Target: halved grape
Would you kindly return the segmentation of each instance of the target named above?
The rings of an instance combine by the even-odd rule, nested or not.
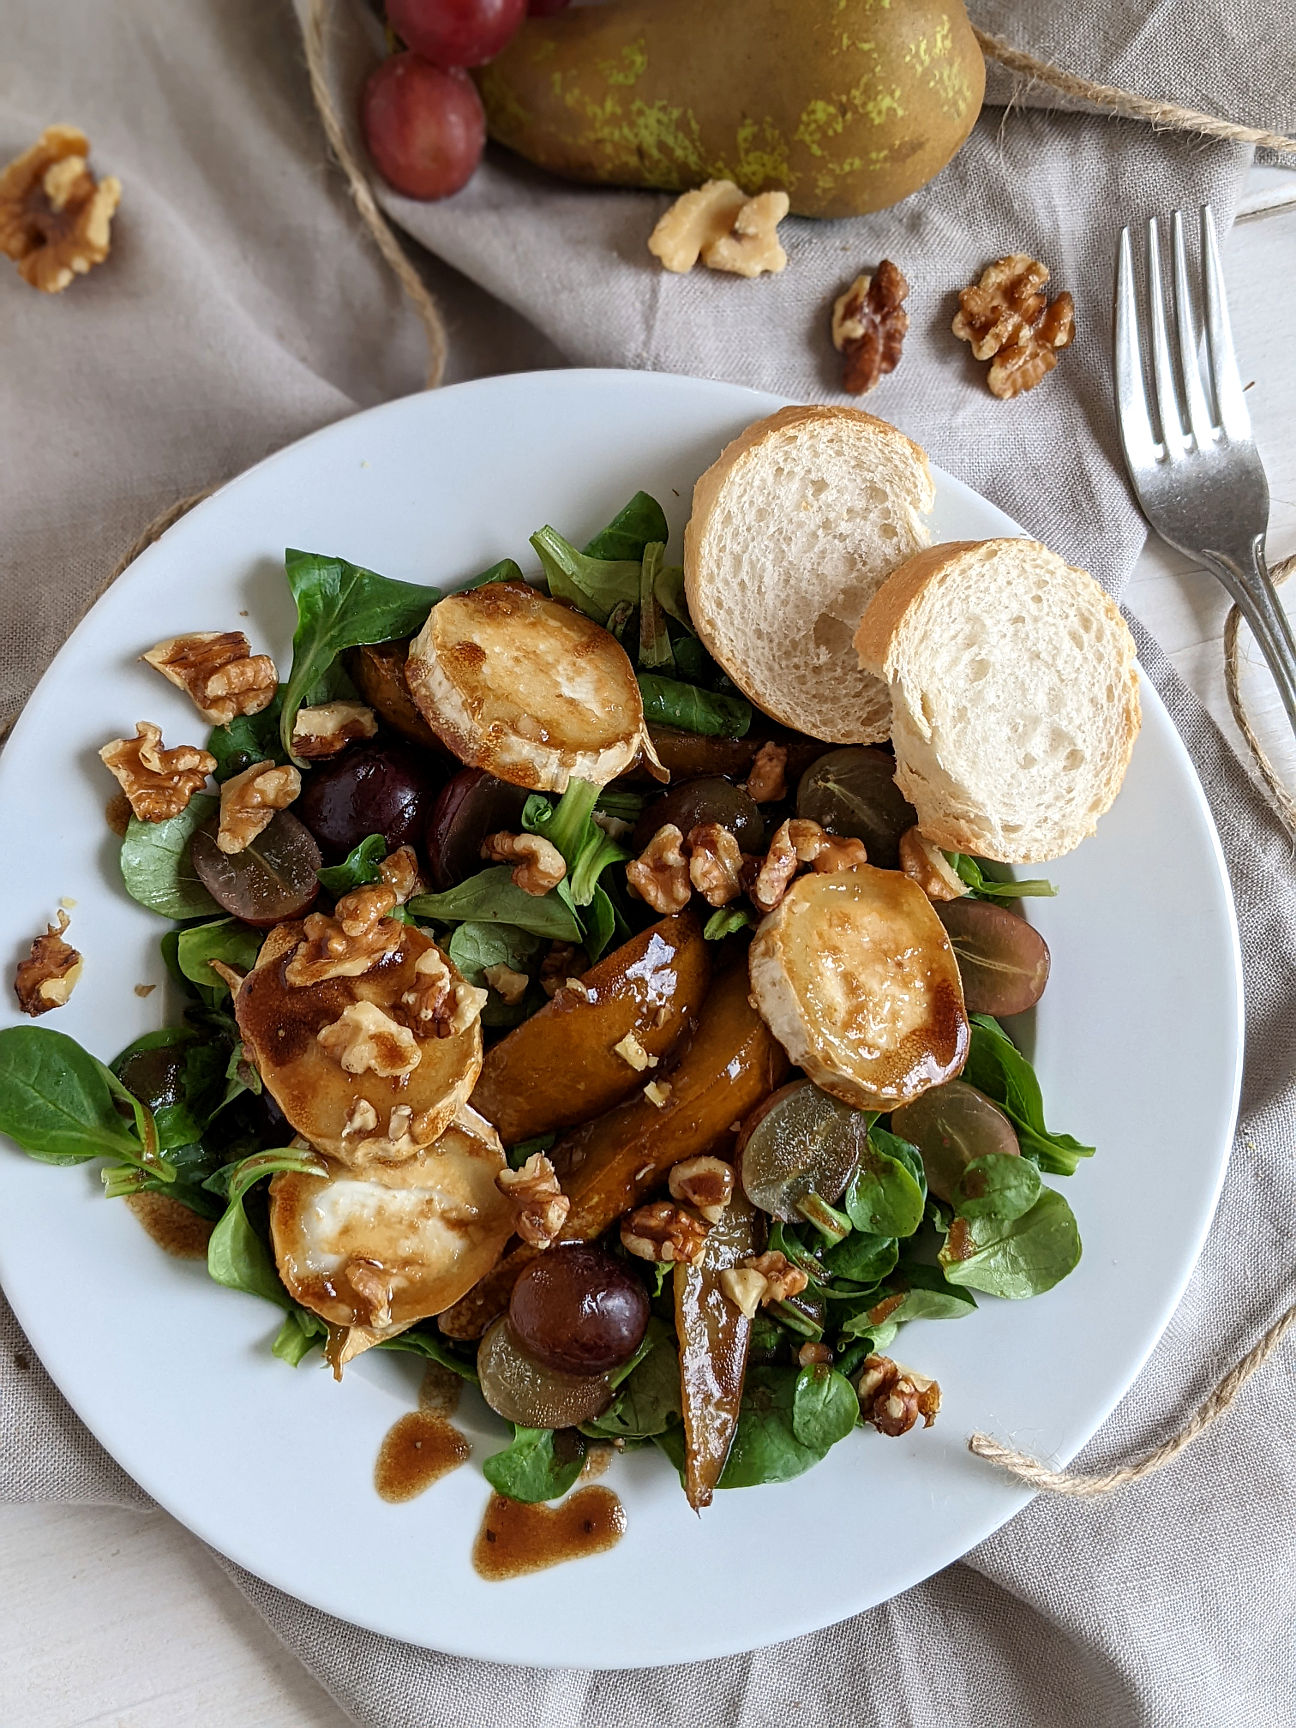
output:
[[[483,1397],[498,1414],[520,1426],[538,1429],[570,1427],[594,1419],[612,1402],[613,1390],[606,1374],[575,1375],[546,1367],[535,1360],[522,1348],[506,1316],[489,1326],[478,1349],[477,1366]]]
[[[442,788],[430,812],[424,836],[424,851],[435,890],[444,891],[482,867],[481,844],[490,833],[519,830],[522,810],[529,795],[525,789],[506,782],[480,769],[465,768],[456,773]]]
[[[955,1080],[930,1089],[913,1102],[891,1113],[892,1131],[916,1147],[921,1155],[930,1192],[948,1203],[953,1201],[955,1187],[967,1166],[976,1159],[991,1153],[1019,1155],[1021,1149],[1011,1122],[991,1100],[966,1082]]]
[[[917,814],[894,783],[895,759],[889,752],[875,747],[847,746],[822,755],[802,776],[797,791],[797,814],[816,821],[833,834],[864,840],[870,864],[886,869],[899,868],[899,836],[917,823]]]
[[[1050,952],[1042,936],[1020,914],[989,902],[965,898],[935,905],[935,909],[946,929],[958,963],[967,1011],[999,1017],[1012,1016],[1033,1007],[1043,994],[1050,971]]]
[[[437,765],[431,757],[405,743],[375,742],[355,746],[307,774],[294,810],[315,836],[329,864],[339,862],[369,834],[382,834],[389,850],[418,841],[439,788]]]
[[[763,1102],[744,1123],[738,1146],[742,1185],[753,1205],[784,1222],[807,1220],[832,1240],[842,1240],[851,1226],[830,1204],[843,1194],[866,1146],[869,1116],[824,1093],[809,1080],[799,1080],[782,1087]]]
[[[632,843],[637,853],[645,848],[661,826],[674,823],[686,837],[692,827],[702,823],[715,823],[733,832],[741,851],[755,853],[764,850],[765,825],[758,806],[748,793],[728,779],[720,776],[709,776],[683,782],[647,802],[636,825]]]
[[[289,811],[279,811],[261,834],[239,853],[227,854],[216,845],[218,819],[213,817],[195,832],[190,851],[192,867],[204,886],[224,911],[258,928],[268,928],[283,921],[301,917],[315,901],[320,889],[317,874],[323,859],[312,833]]]
[[[515,1283],[508,1312],[515,1337],[528,1354],[544,1367],[576,1375],[604,1374],[626,1363],[641,1343],[651,1310],[646,1290],[619,1259],[587,1243],[573,1243],[552,1248],[533,1262]]]

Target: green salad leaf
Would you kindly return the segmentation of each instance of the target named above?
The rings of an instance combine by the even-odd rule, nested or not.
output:
[[[479,1384],[478,1375],[472,1362],[458,1355],[433,1331],[416,1327],[381,1341],[377,1347],[390,1350],[416,1354],[439,1364],[470,1384]]]
[[[568,867],[562,895],[573,909],[587,907],[595,900],[600,875],[610,864],[627,860],[632,855],[593,820],[600,789],[587,781],[572,779],[556,804],[542,794],[534,794],[526,800],[521,819],[523,829],[546,837],[562,855]]]
[[[647,670],[673,668],[674,660],[666,613],[655,591],[663,566],[665,547],[662,542],[652,542],[645,549],[641,566],[639,604],[640,627],[637,665]]]
[[[379,867],[387,855],[387,845],[383,834],[371,834],[359,842],[341,863],[321,869],[316,873],[321,886],[334,897],[340,897],[356,888],[380,881],[381,873]]]
[[[14,1026],[0,1030],[0,1129],[33,1158],[52,1165],[73,1166],[100,1157],[146,1170],[164,1180],[174,1176],[174,1168],[159,1155],[156,1129],[151,1112],[124,1087],[113,1072],[68,1035],[42,1027]]]
[[[206,748],[216,758],[215,779],[222,782],[258,762],[270,760],[281,762],[287,760],[279,740],[283,689],[281,684],[270,704],[257,714],[236,717],[226,724],[214,727],[209,733]]]
[[[745,928],[751,927],[755,921],[751,913],[742,907],[730,905],[716,909],[709,915],[704,926],[703,935],[706,940],[718,941]]]
[[[194,796],[182,813],[159,823],[144,822],[132,815],[121,847],[120,864],[124,886],[131,897],[149,909],[175,920],[209,917],[222,911],[197,876],[190,861],[190,847],[195,831],[219,810],[217,798],[201,793]]]
[[[1011,1300],[1021,1300],[1047,1291],[1073,1270],[1081,1258],[1081,1243],[1077,1224],[1067,1200],[1055,1190],[1044,1188],[1035,1204],[1025,1213],[1008,1220],[993,1216],[954,1220],[939,1257],[947,1281]]]
[[[908,1262],[888,1281],[868,1313],[873,1324],[893,1323],[897,1325],[918,1319],[939,1319],[964,1317],[975,1309],[975,1299],[949,1282],[939,1266]]]
[[[1081,1144],[1069,1135],[1052,1133],[1045,1125],[1042,1096],[1035,1071],[994,1019],[980,1014],[972,1014],[970,1052],[961,1078],[987,1095],[1004,1110],[1016,1130],[1022,1154],[1037,1161],[1044,1171],[1061,1175],[1073,1175],[1080,1158],[1092,1156],[1095,1148]]]
[[[568,601],[600,624],[606,625],[615,607],[623,603],[636,604],[639,598],[642,552],[633,561],[625,559],[610,560],[580,552],[551,526],[545,526],[530,537],[530,542],[539,557],[551,597]]]
[[[586,1449],[583,1437],[575,1430],[531,1429],[515,1426],[514,1440],[506,1449],[485,1459],[481,1470],[497,1493],[526,1504],[557,1500],[570,1489],[580,1475]]]
[[[292,731],[298,710],[306,701],[309,693],[345,649],[410,636],[420,629],[440,595],[437,589],[389,579],[337,557],[288,549],[284,555],[287,580],[297,607],[297,626],[294,633],[292,663],[282,697],[279,734],[282,751],[290,755]]]
[[[218,1284],[264,1298],[291,1311],[297,1307],[279,1277],[269,1250],[248,1219],[245,1210],[245,1196],[256,1183],[281,1171],[321,1175],[327,1173],[325,1164],[318,1157],[292,1149],[273,1149],[253,1154],[210,1180],[208,1185],[226,1198],[226,1207],[209,1240],[207,1262],[209,1275]]]
[[[318,1346],[322,1346],[327,1336],[327,1329],[324,1321],[312,1312],[300,1307],[293,1307],[285,1316],[271,1347],[274,1357],[295,1367]]]
[[[868,1354],[884,1352],[893,1341],[899,1330],[898,1322],[888,1319],[877,1321],[871,1317],[871,1310],[861,1310],[850,1315],[841,1325],[839,1336],[842,1341],[856,1340],[863,1348],[856,1361],[855,1366]],[[848,1374],[854,1371],[844,1356],[839,1355],[837,1365],[840,1371]]]
[[[856,1288],[850,1294],[859,1294],[862,1290],[879,1283],[893,1271],[898,1260],[899,1246],[897,1238],[856,1229],[840,1243],[828,1249],[823,1256],[823,1264],[834,1280],[849,1280]],[[838,1296],[839,1292],[835,1285],[825,1293],[832,1299]]]
[[[245,974],[253,968],[266,934],[230,916],[213,922],[189,927],[179,932],[176,945],[176,960],[182,974],[192,982],[219,995],[229,993],[227,984],[211,968],[212,960],[218,960]]]
[[[624,935],[629,933],[618,915],[615,905],[601,883],[596,886],[590,903],[584,910],[582,921],[584,932],[583,946],[592,963],[598,961],[619,931]]]
[[[556,1141],[557,1135],[555,1131],[550,1131],[516,1143],[507,1150],[507,1157],[511,1168],[518,1169],[535,1153],[547,1153]]]
[[[864,1150],[843,1201],[844,1209],[854,1228],[881,1237],[908,1237],[922,1222],[926,1193],[925,1177],[918,1150],[897,1136],[875,1125],[870,1131]]]
[[[968,887],[972,897],[987,900],[1009,900],[1027,897],[1054,897],[1057,893],[1056,887],[1046,879],[1008,880],[1001,881],[986,875],[978,861],[970,855],[945,851],[945,857],[960,878]]]
[[[678,1352],[672,1330],[654,1315],[645,1336],[643,1355],[623,1381],[613,1404],[599,1417],[582,1425],[582,1432],[592,1438],[615,1439],[644,1439],[663,1433],[683,1416]]]
[[[649,723],[669,726],[707,736],[742,738],[749,729],[752,718],[752,707],[744,698],[707,691],[692,684],[650,673],[640,673],[638,679],[646,719]]]
[[[582,934],[577,916],[556,892],[534,897],[514,884],[509,865],[497,865],[484,870],[442,893],[416,896],[408,904],[409,911],[418,919],[445,924],[473,921],[513,924],[540,938],[579,943]]]
[[[597,533],[583,548],[586,555],[599,560],[642,560],[646,548],[651,542],[668,540],[669,531],[664,512],[656,500],[642,490],[637,492],[618,512],[608,525]]]
[[[805,1430],[815,1436],[812,1444],[800,1439],[796,1430],[796,1410],[801,1371],[777,1366],[754,1366],[748,1369],[742,1405],[731,1449],[718,1485],[722,1489],[755,1486],[794,1479],[820,1461],[834,1441],[824,1437],[840,1424],[841,1395],[835,1384],[823,1393],[802,1393]],[[851,1427],[859,1406],[852,1391]]]
[[[485,968],[503,964],[518,972],[529,973],[542,945],[542,939],[520,926],[479,921],[468,921],[457,925],[451,935],[447,950],[453,963],[469,982],[479,987],[485,983]]]
[[[965,1167],[954,1190],[953,1198],[956,1214],[969,1220],[990,1217],[1009,1222],[1029,1211],[1039,1197],[1042,1185],[1037,1166],[1026,1157],[998,1152],[991,1152],[973,1160]]]
[[[230,1097],[229,1071],[234,1049],[230,1038],[202,1037],[190,1026],[157,1029],[132,1042],[114,1060],[110,1067],[120,1081],[131,1057],[150,1051],[165,1050],[181,1052],[172,1098],[152,1105],[152,1114],[158,1149],[169,1154],[200,1142],[209,1125]]]
[[[473,577],[460,584],[455,591],[462,592],[499,582],[522,582],[526,580],[521,567],[511,558],[506,558],[497,562]]]
[[[797,1442],[822,1456],[835,1444],[851,1432],[859,1419],[859,1401],[851,1383],[839,1372],[823,1363],[804,1367],[797,1376],[792,1404],[792,1430]]]

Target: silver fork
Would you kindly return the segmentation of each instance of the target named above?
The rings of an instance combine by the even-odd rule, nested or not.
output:
[[[1115,369],[1117,410],[1126,464],[1143,512],[1158,535],[1218,577],[1247,622],[1271,670],[1294,732],[1296,728],[1296,641],[1268,572],[1264,554],[1270,493],[1254,441],[1234,349],[1211,208],[1201,208],[1201,273],[1196,293],[1190,282],[1182,211],[1172,214],[1173,303],[1164,291],[1158,219],[1147,224],[1147,305],[1150,313],[1153,402],[1149,398],[1129,226],[1122,230],[1119,246],[1115,306]],[[1174,323],[1176,354],[1172,354],[1168,324]],[[1204,314],[1204,343],[1197,305]]]

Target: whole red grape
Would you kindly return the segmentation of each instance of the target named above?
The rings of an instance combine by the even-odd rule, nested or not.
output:
[[[518,29],[527,12],[527,0],[387,0],[387,16],[390,26],[408,47],[440,67],[470,67],[486,63],[503,49]]]
[[[485,117],[478,91],[464,70],[439,68],[411,51],[390,56],[377,67],[366,82],[362,102],[362,124],[367,146],[381,174],[395,190],[416,199],[440,199],[459,191],[470,178],[482,154],[485,138]]]

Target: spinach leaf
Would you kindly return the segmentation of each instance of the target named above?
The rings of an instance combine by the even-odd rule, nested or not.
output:
[[[209,734],[206,747],[216,760],[215,778],[220,783],[258,762],[287,760],[278,742],[283,690],[281,685],[270,704],[258,713],[250,716],[237,716],[227,724],[214,727]]]
[[[921,1162],[915,1149],[897,1136],[875,1125],[871,1131],[842,1205],[855,1228],[882,1237],[907,1237],[913,1233],[922,1221],[926,1192]]]
[[[592,963],[598,961],[618,931],[619,921],[615,905],[601,884],[595,887],[594,893],[582,920],[584,931],[583,945]]]
[[[593,537],[583,549],[587,556],[602,560],[641,560],[648,544],[655,541],[666,542],[670,533],[661,505],[641,489],[625,504],[608,525]]]
[[[598,794],[595,807],[598,812],[633,825],[638,819],[650,794],[613,786],[602,789]]]
[[[842,1374],[823,1363],[802,1368],[796,1379],[792,1410],[792,1430],[797,1442],[816,1451],[822,1456],[853,1429],[859,1417],[859,1401],[854,1389]]]
[[[743,698],[709,692],[691,684],[649,673],[641,673],[638,678],[646,720],[650,723],[671,726],[701,735],[740,738],[748,732],[752,717],[751,705]]]
[[[151,1108],[158,1149],[168,1153],[197,1145],[214,1117],[229,1099],[228,1075],[232,1057],[231,1038],[218,1032],[209,1037],[201,1036],[191,1027],[183,1026],[156,1030],[135,1040],[112,1061],[111,1070],[129,1091],[130,1058],[152,1051],[167,1050],[175,1053],[166,1086],[140,1100]]]
[[[594,899],[599,876],[609,864],[629,859],[630,853],[592,820],[600,789],[591,783],[573,779],[556,804],[542,794],[534,794],[526,800],[521,819],[523,829],[546,837],[561,853],[568,867],[565,897],[573,908],[588,906]]]
[[[466,921],[455,928],[447,945],[450,959],[469,982],[479,987],[485,984],[485,968],[503,964],[518,972],[528,973],[542,944],[540,938],[519,926],[478,921]]]
[[[1041,1182],[1037,1166],[1025,1157],[997,1152],[991,1152],[971,1161],[964,1169],[954,1190],[954,1205],[957,1214],[970,1220],[985,1217],[994,1217],[1006,1222],[1021,1216],[1034,1205],[1041,1191]]]
[[[969,1057],[961,1078],[991,1098],[1005,1111],[1016,1130],[1022,1153],[1038,1162],[1042,1170],[1061,1175],[1073,1174],[1081,1157],[1093,1156],[1094,1149],[1066,1135],[1052,1133],[1045,1125],[1041,1090],[1034,1070],[996,1021],[979,1013],[970,1016],[972,1030]]]
[[[582,1432],[593,1438],[647,1438],[662,1433],[683,1415],[678,1352],[670,1328],[661,1320],[654,1316],[645,1335],[646,1353],[625,1379],[613,1404],[603,1415],[582,1426]]]
[[[716,909],[710,914],[704,926],[703,934],[706,940],[717,941],[753,925],[755,921],[751,913],[742,907],[732,905]]]
[[[975,1309],[975,1299],[949,1283],[940,1268],[918,1263],[907,1263],[895,1277],[889,1280],[879,1298],[868,1311],[870,1320],[876,1325],[887,1323],[901,1324],[916,1319],[938,1319],[963,1317]]]
[[[665,548],[662,542],[652,542],[645,548],[640,573],[640,626],[637,665],[646,669],[674,668],[674,660],[666,613],[656,594],[655,589],[662,567]]]
[[[151,1111],[124,1088],[112,1071],[66,1034],[45,1028],[16,1026],[0,1030],[0,1130],[39,1162],[69,1167],[103,1155],[134,1167],[145,1168],[165,1180],[175,1172],[158,1154],[157,1137]],[[119,1107],[124,1104],[131,1110],[135,1131]]]
[[[557,1135],[554,1130],[518,1142],[508,1149],[507,1156],[511,1168],[518,1169],[535,1153],[547,1153],[556,1141]]]
[[[387,845],[383,834],[371,834],[359,842],[341,863],[320,869],[316,874],[321,885],[331,896],[340,897],[358,887],[372,884],[380,880],[380,865],[387,855]]]
[[[892,1343],[899,1330],[898,1323],[888,1319],[873,1321],[870,1310],[862,1310],[849,1316],[840,1328],[839,1338],[843,1341],[857,1340],[865,1346],[863,1355],[882,1352]],[[839,1357],[838,1366],[841,1372],[848,1372],[844,1358]]]
[[[265,937],[265,931],[255,929],[230,916],[213,922],[189,927],[179,933],[176,948],[177,964],[185,977],[202,987],[213,990],[217,995],[228,994],[228,986],[210,966],[215,959],[245,973],[253,968]]]
[[[419,919],[445,924],[478,921],[512,924],[542,938],[575,943],[581,942],[581,928],[573,911],[555,892],[539,897],[527,893],[513,882],[509,865],[491,866],[443,893],[415,896],[409,903],[409,911]]]
[[[222,911],[194,872],[190,859],[190,845],[197,828],[218,810],[218,799],[202,793],[195,795],[182,813],[159,823],[143,822],[132,815],[121,847],[120,864],[124,886],[131,897],[148,908],[176,921],[209,916]]]
[[[536,1430],[515,1426],[515,1438],[505,1450],[483,1460],[482,1473],[497,1492],[509,1498],[530,1504],[558,1499],[569,1490],[580,1474],[584,1461],[585,1441],[576,1430]]]
[[[1000,881],[986,875],[976,859],[963,853],[946,852],[944,855],[962,881],[967,884],[972,897],[987,900],[1009,900],[1027,897],[1054,897],[1057,893],[1056,887],[1045,879],[1011,880]]]
[[[226,1197],[226,1208],[209,1239],[207,1261],[209,1275],[219,1284],[261,1297],[291,1311],[297,1306],[280,1279],[268,1249],[247,1218],[244,1203],[248,1191],[262,1179],[282,1171],[324,1175],[326,1167],[318,1157],[291,1149],[277,1149],[257,1153],[222,1171],[209,1180],[208,1187]]]
[[[327,1329],[324,1321],[310,1311],[297,1306],[286,1314],[272,1345],[272,1355],[295,1367],[318,1346],[322,1345],[327,1336]]]
[[[662,563],[657,571],[653,586],[654,597],[667,614],[683,626],[690,636],[695,635],[687,605],[684,569],[679,566],[668,566]]]
[[[434,1332],[418,1328],[414,1328],[381,1341],[378,1348],[417,1354],[441,1365],[469,1383],[479,1384],[478,1376],[473,1363],[458,1355]]]
[[[850,1280],[857,1286],[866,1288],[876,1284],[889,1275],[896,1265],[898,1254],[898,1241],[893,1237],[855,1230],[845,1240],[828,1250],[823,1257],[824,1266],[833,1278]],[[831,1290],[826,1293],[832,1298],[836,1292]]]
[[[339,558],[288,549],[284,555],[287,580],[297,606],[297,626],[294,633],[292,665],[283,691],[280,720],[280,743],[284,752],[291,755],[291,737],[296,715],[313,687],[345,649],[410,636],[421,628],[440,594],[436,589],[389,579]]]
[[[827,1446],[805,1444],[796,1435],[794,1417],[799,1371],[777,1366],[755,1366],[748,1369],[742,1405],[731,1449],[718,1485],[721,1489],[747,1487],[789,1480],[801,1475],[824,1457]]]
[[[638,603],[642,552],[633,560],[606,560],[580,552],[549,525],[531,535],[530,543],[539,557],[551,596],[567,601],[600,624],[606,625],[614,608],[623,603]]]
[[[1046,1187],[1030,1210],[1010,1221],[991,1216],[970,1220],[956,1217],[938,1257],[948,1281],[1012,1300],[1025,1299],[1048,1290],[1073,1270],[1082,1256],[1077,1222],[1063,1195]]]
[[[526,580],[520,566],[512,558],[505,558],[492,565],[477,575],[460,584],[455,591],[462,592],[499,582],[522,582]]]

